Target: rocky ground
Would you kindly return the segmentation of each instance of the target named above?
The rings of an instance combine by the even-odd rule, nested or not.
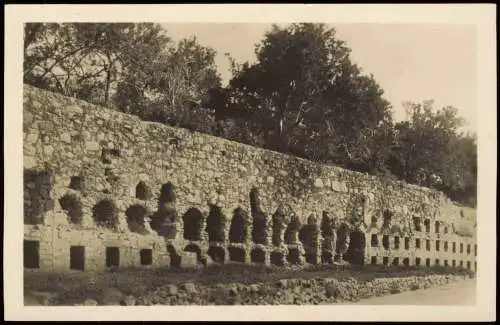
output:
[[[105,273],[83,273],[79,272],[59,273],[25,272],[25,305],[37,303],[47,305],[245,305],[328,304],[354,301],[375,296],[382,296],[412,290],[425,289],[473,276],[473,274],[463,269],[440,268],[392,267],[368,266],[364,267],[326,265],[301,269],[280,268],[239,265],[224,265],[195,270],[169,269],[128,269]]]

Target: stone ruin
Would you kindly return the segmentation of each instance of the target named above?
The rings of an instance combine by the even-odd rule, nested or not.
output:
[[[202,267],[215,263],[249,263],[282,266],[338,263],[430,266],[436,264],[476,269],[475,210],[458,206],[437,191],[328,166],[190,131],[142,121],[135,117],[24,85],[24,268],[55,271],[78,270],[103,270],[119,267]]]

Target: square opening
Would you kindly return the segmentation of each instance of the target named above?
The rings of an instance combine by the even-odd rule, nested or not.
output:
[[[464,249],[463,248],[463,243],[460,243],[460,254],[462,254]]]
[[[388,265],[389,261],[389,258],[387,257],[383,257],[383,265]]]
[[[398,266],[399,264],[399,258],[397,257],[396,256],[393,260],[392,265],[394,266]]]
[[[71,270],[75,270],[84,271],[85,261],[85,247],[83,246],[71,246],[70,249],[70,268]]]
[[[409,258],[404,258],[403,261],[403,265],[405,266],[409,266],[410,264],[410,262]]]
[[[374,247],[378,247],[378,236],[376,234],[372,234],[371,239],[371,246]]]
[[[452,267],[456,267],[456,260],[452,260]]]
[[[377,263],[377,257],[376,256],[372,256],[371,259],[371,263],[372,265],[376,265]]]
[[[153,259],[152,249],[141,249],[140,254],[140,259],[141,265],[152,265]]]
[[[467,261],[467,269],[470,270],[471,268],[471,262],[469,261]]]
[[[106,267],[119,267],[120,254],[119,249],[118,247],[106,247]]]
[[[405,240],[405,250],[409,250],[410,248],[410,238],[406,237]]]
[[[438,240],[436,240],[436,251],[439,251],[440,249],[440,241]]]
[[[415,261],[415,265],[418,266],[422,265],[421,264],[421,258],[420,257],[416,257]]]
[[[421,247],[421,241],[418,237],[415,241],[415,245],[417,249],[420,249]]]
[[[444,247],[443,247],[445,252],[449,251],[448,250],[448,243],[446,240],[444,243]]]
[[[471,246],[469,243],[467,246],[467,254],[469,255],[471,252]]]
[[[230,261],[244,263],[245,261],[246,252],[245,251],[243,248],[235,247],[229,247],[228,251],[229,253],[229,259]]]
[[[426,266],[429,267],[431,266],[431,262],[430,258],[427,258],[426,261]]]
[[[448,264],[448,260],[444,260],[444,266],[446,267],[450,266]]]
[[[39,268],[40,266],[39,244],[39,241],[25,240],[24,241],[23,249],[24,263],[24,268]]]
[[[435,265],[440,265],[440,260],[439,259],[435,259]]]
[[[455,253],[456,253],[456,242],[453,242],[452,245],[452,252]]]
[[[460,264],[460,267],[463,267],[463,261],[461,259],[459,266]]]
[[[431,247],[430,240],[427,239],[426,242],[426,250],[429,251],[431,250]]]

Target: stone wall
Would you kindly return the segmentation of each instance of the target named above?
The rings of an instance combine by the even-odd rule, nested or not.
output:
[[[418,257],[424,266],[428,257],[432,264],[455,261],[471,268],[475,266],[475,211],[457,206],[440,192],[313,162],[191,131],[139,120],[139,118],[24,85],[24,114],[25,240],[39,241],[40,268],[64,271],[79,252],[68,253],[71,246],[85,246],[85,269],[102,269],[106,267],[106,247],[119,247],[119,265],[141,265],[139,249],[152,249],[152,265],[205,265],[212,262],[246,262],[291,264],[330,262],[331,255],[358,264],[393,262],[398,257],[397,263],[414,265]],[[372,235],[379,237],[377,247],[372,247]],[[421,242],[421,249],[414,247],[417,237]],[[384,236],[388,236],[389,244],[384,249]],[[32,243],[28,250],[33,253],[36,245]],[[456,252],[452,253],[452,242],[456,242]],[[395,248],[397,236],[400,240],[399,249]],[[430,250],[426,251],[426,240],[430,241]],[[440,249],[436,252],[436,240],[440,241]],[[411,245],[405,250],[405,237]],[[444,251],[444,242],[448,242],[448,250]],[[117,253],[110,252],[109,260]]]

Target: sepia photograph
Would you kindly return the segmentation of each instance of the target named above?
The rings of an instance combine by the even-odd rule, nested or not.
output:
[[[479,107],[478,26],[473,24],[326,21],[302,20],[255,22],[134,20],[107,21],[50,20],[35,19],[16,24],[22,39],[19,44],[20,118],[19,204],[22,236],[11,252],[19,256],[22,306],[42,308],[71,307],[82,309],[105,306],[124,310],[146,306],[266,306],[269,311],[279,306],[318,305],[340,308],[371,306],[421,306],[473,308],[478,305],[478,275],[484,259],[494,259],[487,241],[479,241],[479,227],[495,228],[495,210],[479,209],[478,160]]]

